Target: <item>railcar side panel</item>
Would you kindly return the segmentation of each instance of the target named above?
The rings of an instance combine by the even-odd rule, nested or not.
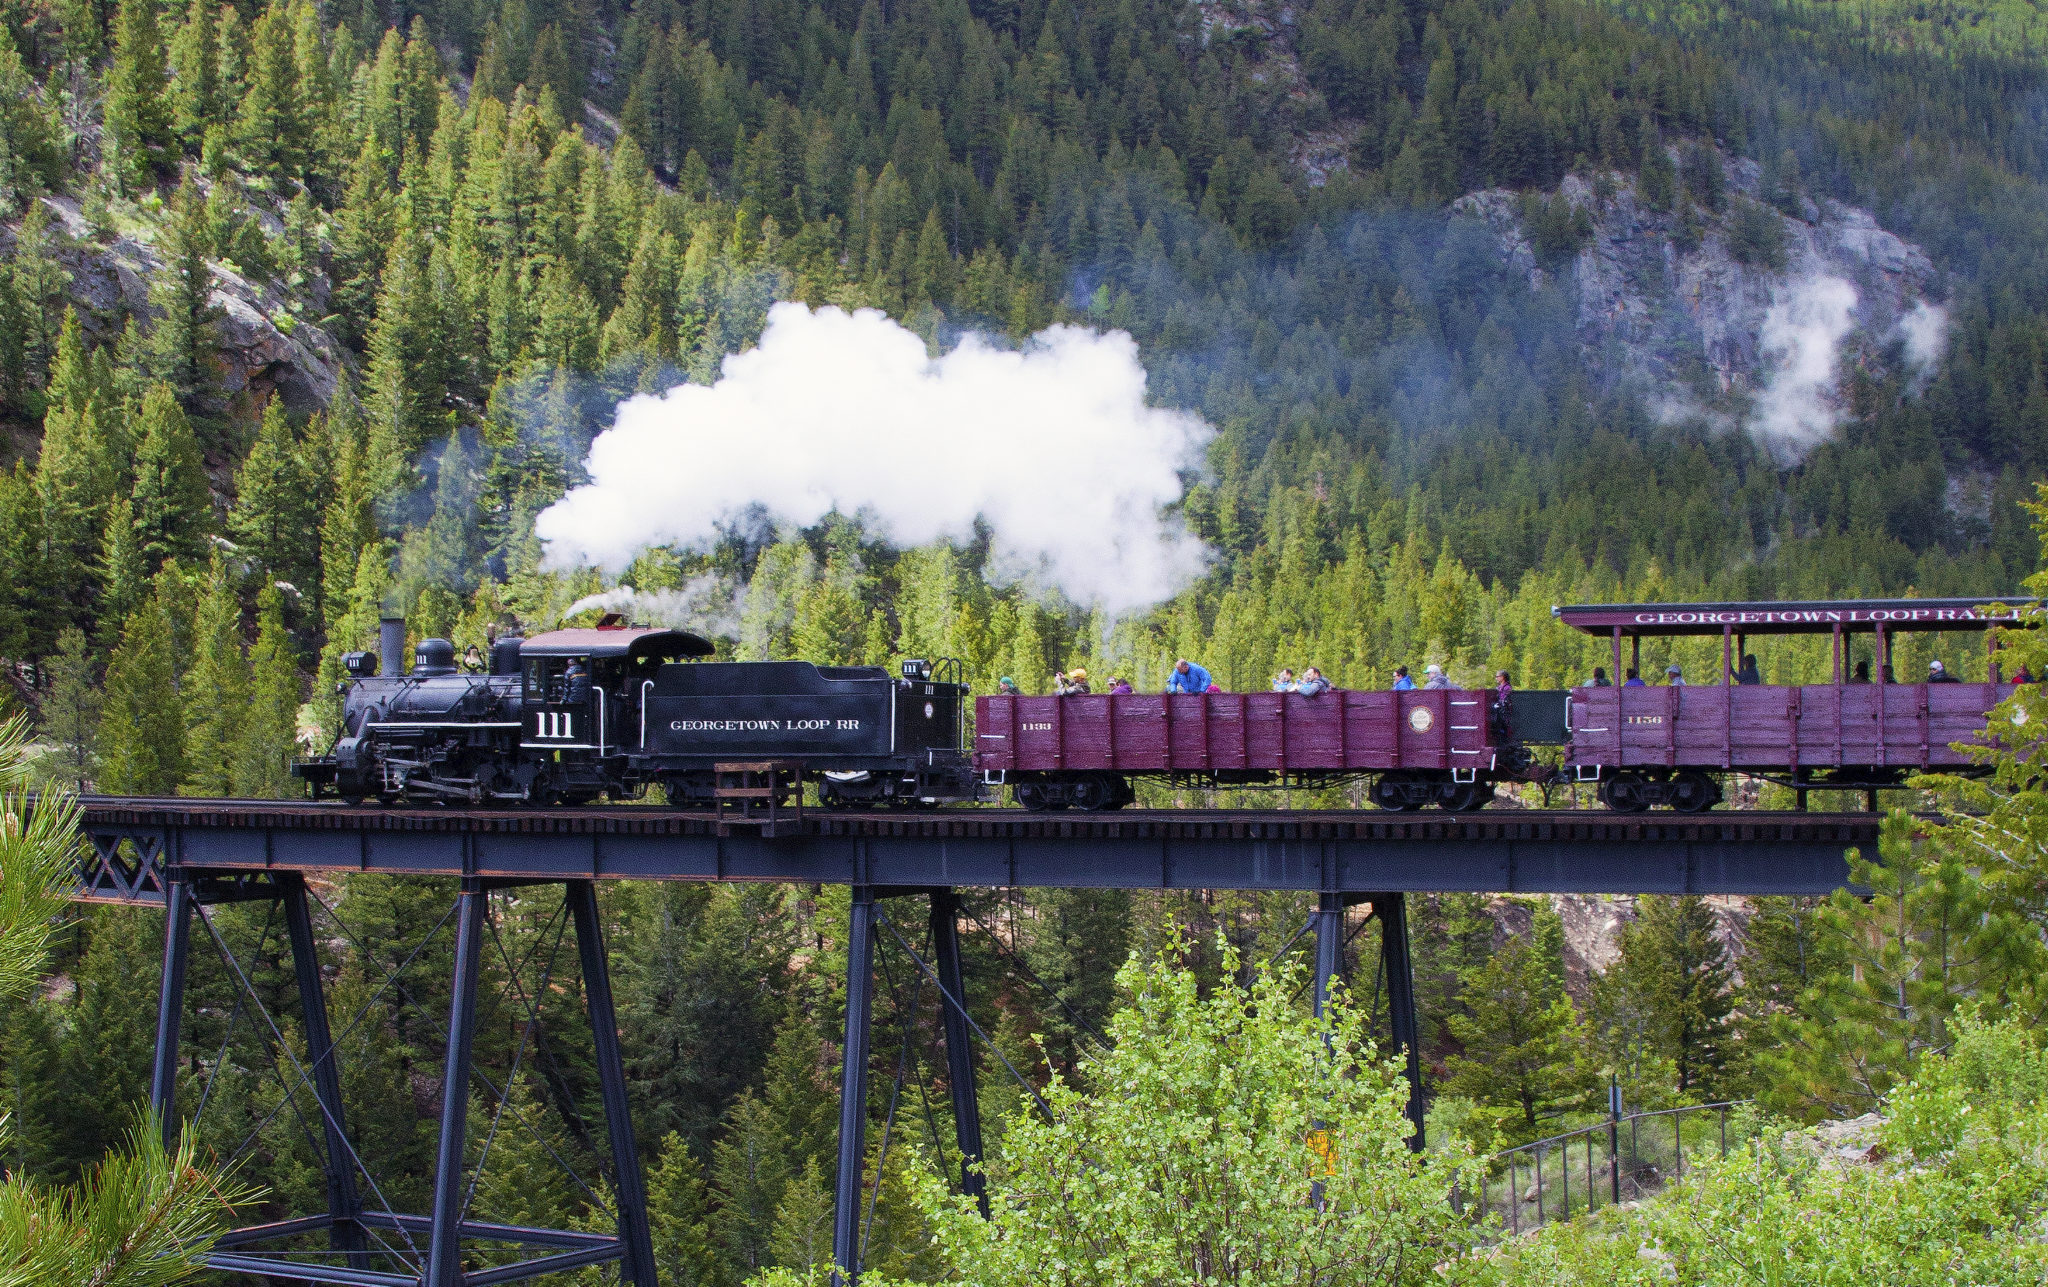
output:
[[[1965,766],[1973,762],[1950,745],[1977,741],[1989,710],[2012,692],[2012,685],[1939,684],[1578,688],[1572,695],[1572,759],[1578,763],[1624,767],[1748,768],[1790,770],[1844,767],[1940,768]]]
[[[984,696],[976,699],[976,769],[984,771],[1051,773],[1101,771],[1124,773],[1319,773],[1411,769],[1485,771],[1494,768],[1495,740],[1487,691],[1367,692],[1336,690],[1316,697],[1263,693],[1221,693],[1176,695]]]

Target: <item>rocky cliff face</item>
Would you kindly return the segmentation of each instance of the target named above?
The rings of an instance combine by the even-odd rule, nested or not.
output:
[[[1795,451],[1825,435],[1834,423],[1839,375],[1850,364],[1885,370],[1925,371],[1939,357],[1944,319],[1940,276],[1921,249],[1880,228],[1869,211],[1801,196],[1768,204],[1757,164],[1709,152],[1722,178],[1718,210],[1679,197],[1653,206],[1633,176],[1569,176],[1555,193],[1534,196],[1492,189],[1460,198],[1452,208],[1492,229],[1509,264],[1535,287],[1562,286],[1571,298],[1579,338],[1594,367],[1612,383],[1636,382],[1663,413],[1746,421],[1763,439]]]

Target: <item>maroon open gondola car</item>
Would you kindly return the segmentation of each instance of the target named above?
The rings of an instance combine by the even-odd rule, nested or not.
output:
[[[1597,605],[1553,609],[1561,623],[1613,639],[1615,676],[1645,636],[1719,634],[1723,639],[1722,682],[1671,687],[1581,687],[1562,692],[1518,691],[1506,711],[1495,710],[1490,690],[1371,692],[1336,690],[1314,697],[1256,693],[978,698],[973,762],[988,784],[1007,785],[1025,807],[1111,809],[1132,801],[1134,780],[1153,779],[1198,786],[1370,784],[1369,797],[1382,808],[1482,808],[1502,780],[1597,782],[1603,802],[1628,812],[1659,805],[1697,812],[1721,801],[1723,777],[1737,771],[1784,782],[1799,790],[1892,788],[1925,769],[1972,770],[1975,762],[1953,746],[1980,737],[1988,711],[2012,690],[1998,681],[1995,652],[1988,683],[1861,683],[1844,671],[1845,647],[1868,635],[1888,674],[1892,639],[1906,631],[1977,631],[2015,622],[2018,614],[1990,598],[1812,603]],[[1731,683],[1751,635],[1833,634],[1834,680],[1825,684],[1788,686]],[[1561,763],[1544,763],[1542,751],[1562,747]]]

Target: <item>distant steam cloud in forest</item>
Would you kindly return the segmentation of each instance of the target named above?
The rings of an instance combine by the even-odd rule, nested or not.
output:
[[[1777,287],[1761,328],[1761,349],[1773,369],[1753,405],[1748,424],[1751,433],[1786,464],[1795,460],[1830,436],[1841,415],[1835,394],[1840,347],[1853,328],[1858,295],[1854,285],[1837,276],[1817,274],[1790,280]]]
[[[1917,392],[1933,376],[1946,349],[1947,312],[1945,308],[1922,299],[1901,317],[1896,326],[1896,332],[1903,344],[1905,358],[1912,372]]]
[[[614,426],[593,441],[586,464],[589,480],[540,515],[535,528],[556,566],[588,564],[616,572],[649,545],[704,549],[740,516],[759,512],[778,525],[811,526],[834,512],[860,516],[872,532],[900,545],[972,540],[979,519],[991,532],[991,567],[998,576],[1038,578],[1078,601],[1121,614],[1168,598],[1203,573],[1208,549],[1166,510],[1182,496],[1181,470],[1195,468],[1213,431],[1199,416],[1145,405],[1146,374],[1129,334],[1055,325],[1012,352],[972,335],[935,359],[921,337],[876,311],[774,305],[757,348],[725,358],[715,384],[687,385],[620,403]]]

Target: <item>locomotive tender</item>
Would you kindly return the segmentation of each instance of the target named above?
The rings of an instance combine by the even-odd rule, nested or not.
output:
[[[327,788],[349,801],[569,804],[632,798],[658,783],[674,805],[712,804],[722,768],[767,761],[793,763],[829,804],[926,804],[977,797],[978,785],[961,747],[964,686],[921,661],[905,662],[899,677],[880,667],[831,667],[801,661],[710,663],[711,642],[681,630],[628,628],[608,619],[597,626],[495,641],[484,674],[458,668],[450,642],[431,638],[416,645],[411,673],[397,673],[403,625],[386,623],[381,671],[375,653],[348,654],[342,729],[332,755],[296,763],[316,797]]]
[[[1958,745],[1980,738],[1990,709],[2012,694],[1991,654],[1988,683],[1859,683],[1847,666],[1859,636],[1888,675],[1899,632],[1986,631],[2020,618],[1991,599],[1803,603],[1598,605],[1553,608],[1561,624],[1611,638],[1616,677],[1646,636],[1721,635],[1723,679],[1734,674],[1751,634],[1832,634],[1832,682],[1792,686],[1719,683],[1516,692],[1503,711],[1490,690],[1332,691],[1314,697],[1265,693],[979,697],[970,754],[957,662],[903,661],[899,675],[880,667],[709,661],[711,642],[685,631],[623,627],[610,617],[596,627],[499,640],[463,669],[446,639],[420,641],[410,674],[397,674],[403,625],[387,621],[381,674],[375,653],[349,654],[342,732],[331,756],[298,762],[316,797],[326,788],[351,801],[568,804],[632,798],[659,783],[672,805],[714,805],[722,773],[774,762],[793,773],[783,790],[811,783],[823,805],[855,808],[979,801],[1004,785],[1024,808],[1110,810],[1134,802],[1137,780],[1198,787],[1367,785],[1368,797],[1383,810],[1484,808],[1500,782],[1596,782],[1602,803],[1625,812],[1660,806],[1696,813],[1719,803],[1728,774],[1747,773],[1805,790],[1894,788],[1922,770],[1979,771]]]

